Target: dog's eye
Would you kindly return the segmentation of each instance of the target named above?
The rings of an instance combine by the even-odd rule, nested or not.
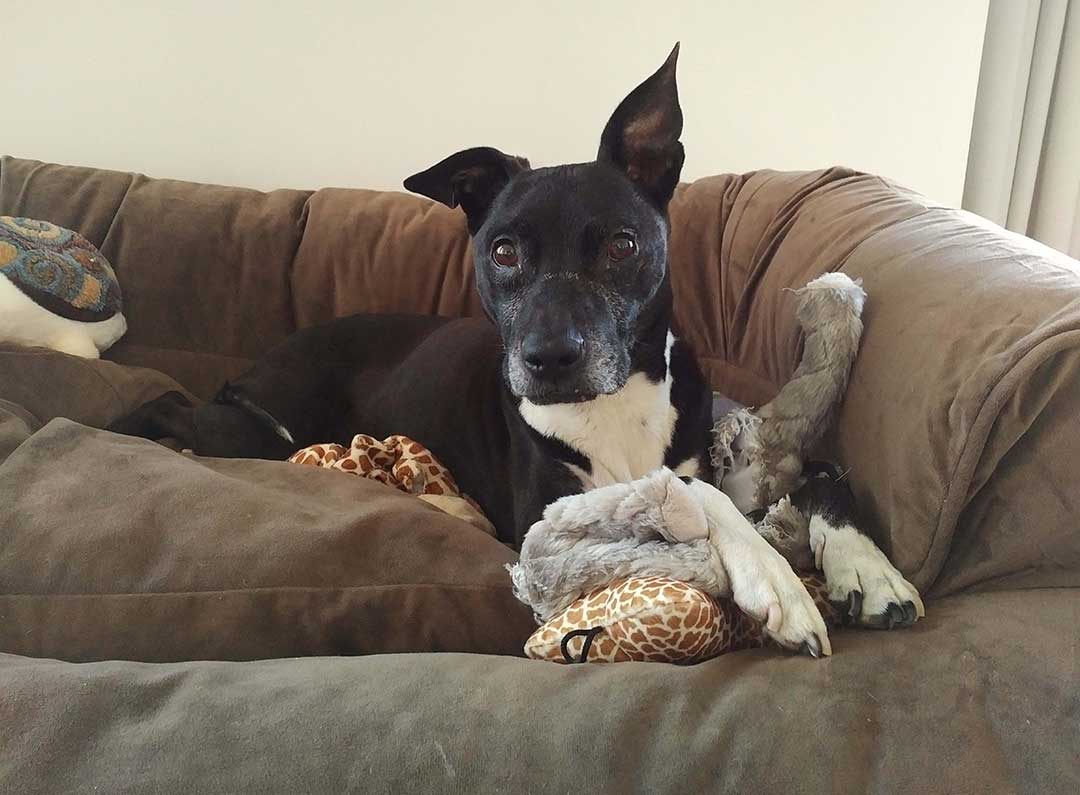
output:
[[[623,232],[615,235],[608,244],[608,256],[613,261],[620,261],[634,254],[637,250],[637,245],[634,238],[631,234]]]
[[[493,261],[498,265],[502,267],[515,267],[518,263],[518,255],[515,247],[508,239],[501,239],[496,241],[493,247],[491,256]]]

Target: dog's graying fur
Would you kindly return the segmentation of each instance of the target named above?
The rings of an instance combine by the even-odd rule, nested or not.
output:
[[[421,441],[451,470],[463,491],[477,501],[504,541],[520,546],[526,532],[553,502],[589,488],[635,481],[663,467],[698,478],[694,490],[705,489],[717,520],[718,546],[738,604],[750,613],[766,611],[774,635],[793,647],[812,642],[815,629],[800,618],[814,604],[794,573],[767,563],[778,556],[711,482],[710,441],[712,395],[689,348],[669,335],[674,308],[668,260],[668,207],[683,165],[682,118],[676,82],[677,45],[663,65],[617,105],[603,131],[595,161],[535,169],[524,159],[485,146],[459,152],[406,180],[404,187],[463,211],[471,239],[478,294],[489,321],[394,315],[356,315],[298,331],[222,390],[211,404],[194,407],[176,392],[150,402],[115,424],[112,430],[152,438],[172,437],[199,455],[284,459],[299,447],[330,440],[345,441],[360,431],[380,438],[398,433]],[[828,559],[843,545],[831,544]]]

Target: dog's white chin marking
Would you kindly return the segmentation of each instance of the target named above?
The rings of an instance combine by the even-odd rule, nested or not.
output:
[[[678,414],[671,402],[672,375],[670,369],[670,353],[675,338],[669,331],[665,353],[668,365],[666,378],[659,382],[650,381],[643,373],[635,373],[618,392],[579,403],[537,405],[524,398],[518,408],[525,421],[539,433],[559,440],[587,458],[591,465],[591,474],[574,465],[567,464],[587,489],[634,481],[663,465],[665,452],[671,442]],[[696,474],[697,461],[686,461],[678,467],[678,474]],[[691,463],[695,471],[688,470]]]
[[[816,515],[811,518],[809,529],[811,548],[814,552],[816,567],[824,572],[830,601],[845,602],[852,591],[862,592],[862,613],[855,618],[861,624],[876,625],[875,618],[882,616],[890,603],[902,606],[906,601],[915,604],[917,617],[924,617],[925,609],[917,589],[906,580],[871,539],[849,525],[832,526],[821,516]]]

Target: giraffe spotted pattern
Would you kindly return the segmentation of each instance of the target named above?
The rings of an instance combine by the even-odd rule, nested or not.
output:
[[[630,578],[592,592],[580,598],[537,630],[525,644],[525,653],[533,659],[566,662],[562,649],[564,638],[573,633],[578,633],[565,643],[573,662],[580,661],[588,630],[593,630],[586,662],[613,662],[636,661],[679,663],[696,663],[728,652],[771,645],[758,622],[742,612],[729,599],[717,599],[687,584],[665,578]],[[802,580],[827,624],[837,624],[838,614],[828,600],[825,582],[818,574],[802,574]]]
[[[353,439],[349,448],[333,443],[313,445],[297,451],[287,460],[292,463],[338,470],[381,482],[411,494],[423,494],[443,496],[461,496],[470,501],[466,495],[462,495],[451,473],[434,455],[429,449],[406,436],[394,435],[381,441],[365,434],[357,434]]]

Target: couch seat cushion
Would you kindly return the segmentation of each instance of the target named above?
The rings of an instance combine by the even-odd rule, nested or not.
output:
[[[54,419],[20,445],[0,468],[0,651],[78,661],[118,658],[131,660],[244,659],[322,654],[428,651],[461,651],[518,654],[535,626],[528,609],[514,599],[504,565],[515,560],[512,551],[469,524],[385,485],[325,470],[271,461],[202,459],[176,453],[154,443],[89,428],[65,419]]]
[[[0,655],[0,720],[0,790],[8,792],[141,791],[157,793],[224,792],[712,793],[717,792],[1060,793],[1080,791],[1080,696],[1077,649],[1080,592],[1044,590],[958,596],[933,603],[926,619],[906,631],[838,631],[833,656],[819,661],[766,649],[730,654],[693,667],[640,663],[565,666],[529,660],[452,654],[145,665],[117,662],[78,665]]]

